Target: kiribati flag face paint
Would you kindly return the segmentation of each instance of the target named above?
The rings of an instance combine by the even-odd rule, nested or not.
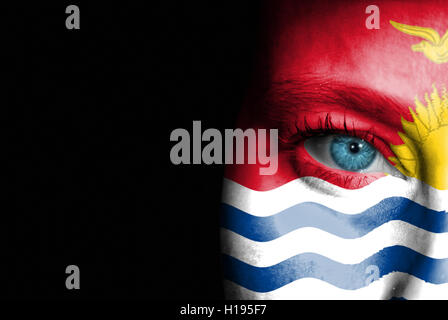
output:
[[[240,115],[238,128],[275,128],[279,129],[278,168],[276,175],[259,176],[259,165],[234,165],[227,167],[223,187],[221,231],[225,286],[228,298],[251,299],[448,299],[448,63],[445,59],[445,47],[448,43],[448,3],[427,1],[423,3],[378,2],[382,20],[378,31],[365,28],[365,7],[361,4],[342,4],[314,1],[308,3],[285,0],[268,5],[263,16],[266,20],[266,64],[260,66],[259,81],[249,95]]]

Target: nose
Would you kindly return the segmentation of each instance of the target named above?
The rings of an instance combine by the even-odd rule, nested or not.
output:
[[[423,143],[421,143],[422,155],[422,176],[423,180],[433,187],[440,190],[448,190],[448,116],[445,115],[447,123],[445,126],[440,125],[440,127],[430,131]],[[447,101],[447,105],[445,109],[448,113],[448,99]]]
[[[413,244],[418,251],[412,259],[408,259],[409,264],[402,267],[408,274],[396,278],[389,287],[386,294],[390,296],[405,296],[409,298],[427,297],[428,288],[435,285],[439,289],[446,286],[448,282],[448,221],[447,216],[448,200],[448,99],[446,92],[440,97],[435,87],[433,93],[425,97],[426,103],[425,105],[416,98],[416,110],[412,114],[413,122],[402,121],[405,134],[403,135],[404,145],[392,147],[403,165],[401,171],[407,175],[409,183],[413,184],[411,199],[420,205],[418,212],[414,212],[416,218],[415,222],[418,227],[425,231],[419,233],[409,232],[405,234],[406,243]],[[396,235],[402,230],[395,230]]]
[[[412,121],[402,120],[403,132],[399,134],[403,141],[402,145],[392,145],[392,149],[397,157],[390,159],[395,162],[397,168],[406,176],[417,179],[424,182],[434,188],[440,190],[448,190],[448,95],[444,87],[441,96],[434,85],[432,93],[425,95],[425,102],[421,102],[418,97],[415,100],[415,111],[411,110]]]
[[[448,220],[447,207],[448,191],[435,189],[421,181],[415,179],[411,182],[413,186],[413,200],[408,207],[402,209],[413,216],[409,222],[414,226],[410,228],[398,225],[396,229],[391,233],[397,242],[406,243],[407,248],[402,250],[403,257],[398,260],[407,261],[403,264],[394,266],[402,272],[397,272],[393,279],[385,289],[382,298],[387,299],[391,297],[405,297],[409,299],[438,299],[446,297],[446,291],[448,280]]]

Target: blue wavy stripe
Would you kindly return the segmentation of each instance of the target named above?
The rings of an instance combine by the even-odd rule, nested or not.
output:
[[[380,251],[358,264],[341,264],[316,253],[308,253],[300,254],[273,266],[267,267],[255,267],[223,253],[224,274],[225,278],[253,291],[260,292],[268,292],[279,288],[298,279],[310,277],[322,280],[339,288],[355,290],[364,287],[375,280],[370,271],[372,265],[379,267],[379,278],[394,271],[407,273],[434,284],[448,283],[448,259],[435,259],[427,257],[406,247],[400,246],[391,246]]]
[[[343,238],[349,239],[358,238],[385,223],[392,220],[401,220],[428,231],[439,233],[448,232],[448,214],[444,211],[434,211],[405,198],[399,197],[392,197],[385,199],[361,213],[352,215],[344,214],[316,203],[307,202],[296,205],[269,217],[256,217],[227,204],[222,204],[221,226],[254,241],[270,241],[298,228],[309,227],[315,227]]]

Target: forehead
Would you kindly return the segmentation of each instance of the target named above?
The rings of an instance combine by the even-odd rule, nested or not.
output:
[[[431,61],[421,52],[412,51],[411,46],[425,39],[405,34],[396,29],[390,24],[390,20],[409,25],[433,28],[442,37],[448,30],[448,1],[427,1],[423,2],[413,1],[378,1],[374,3],[379,7],[380,29],[368,29],[364,23],[369,15],[364,12],[371,3],[362,1],[337,1],[293,1],[285,0],[268,6],[266,18],[269,24],[266,43],[269,54],[270,74],[271,81],[281,81],[311,74],[353,85],[373,89],[407,103],[411,104],[416,96],[422,97],[425,92],[430,92],[433,83],[440,88],[448,86],[448,63],[437,64]]]

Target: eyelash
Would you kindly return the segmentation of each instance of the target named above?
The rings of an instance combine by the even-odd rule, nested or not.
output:
[[[289,133],[289,137],[283,138],[281,134],[279,139],[284,151],[288,153],[293,162],[293,167],[299,176],[307,176],[311,175],[327,181],[331,183],[345,188],[354,189],[360,188],[385,175],[382,174],[358,173],[335,169],[326,167],[314,160],[306,151],[304,147],[304,141],[308,138],[318,135],[341,134],[353,136],[363,139],[371,144],[387,159],[387,155],[393,155],[387,143],[375,134],[374,129],[368,130],[357,130],[353,126],[350,128],[345,118],[342,124],[342,128],[337,128],[334,124],[329,113],[321,117],[312,116],[315,123],[313,125],[306,119],[306,114],[301,121],[294,124],[293,133]]]
[[[298,121],[294,124],[295,130],[288,138],[279,137],[280,141],[285,145],[295,147],[300,142],[317,135],[342,134],[356,137],[365,140],[377,149],[386,159],[390,156],[393,156],[391,149],[385,141],[376,135],[373,129],[367,130],[357,130],[353,126],[350,129],[345,118],[344,119],[342,128],[337,128],[333,123],[332,118],[330,113],[326,113],[324,118],[319,116],[315,125],[311,125],[305,114],[303,117],[303,121]]]

